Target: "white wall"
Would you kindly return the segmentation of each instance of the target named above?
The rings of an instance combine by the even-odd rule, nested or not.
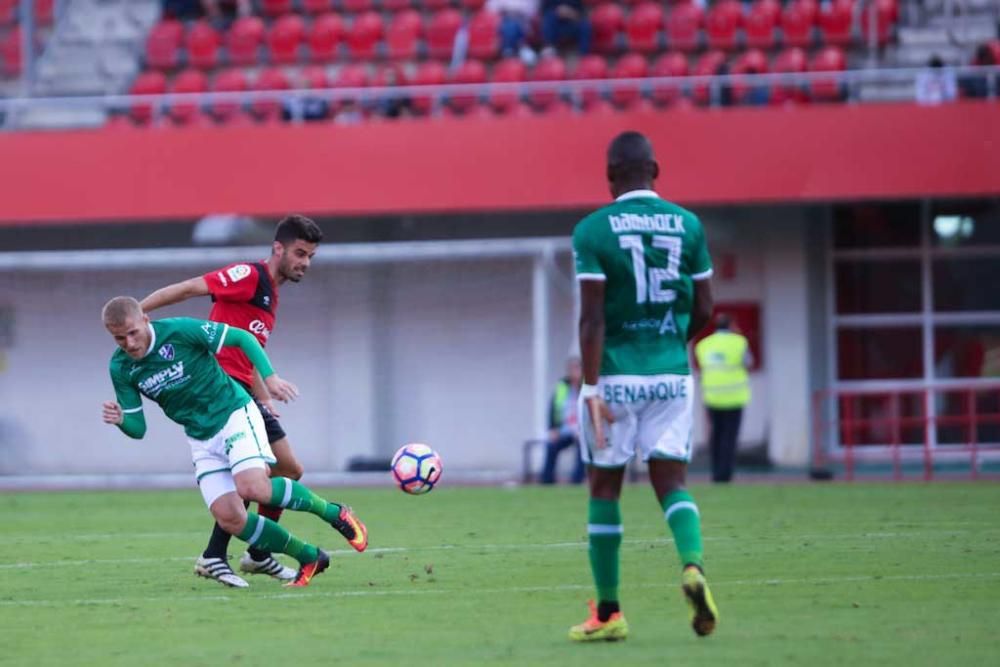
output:
[[[282,409],[282,421],[303,464],[314,470],[341,470],[353,455],[388,455],[407,441],[426,441],[440,450],[450,468],[518,469],[523,439],[534,437],[531,326],[531,259],[369,265],[339,268],[318,264],[302,283],[282,288],[279,318],[268,349],[280,374],[300,385],[301,399]],[[154,404],[145,402],[149,430],[144,441],[133,441],[100,422],[100,402],[113,397],[106,365],[115,346],[99,321],[99,309],[109,297],[123,293],[141,297],[159,286],[214,267],[205,266],[169,270],[0,274],[0,304],[13,307],[15,336],[0,371],[0,473],[184,472],[191,468],[182,429],[166,420]],[[551,286],[553,309],[550,348],[553,352],[547,385],[560,374],[565,357],[572,306],[569,289]],[[161,310],[161,316],[206,316],[210,303],[205,299]]]
[[[424,441],[441,450],[450,469],[518,470],[523,440],[535,436],[531,313],[532,259],[390,263],[346,266],[317,264],[302,283],[283,287],[278,323],[268,349],[280,373],[300,386],[302,397],[282,411],[282,421],[303,464],[316,471],[341,470],[353,456],[387,456],[407,441]],[[141,297],[160,286],[216,267],[209,265],[167,269],[46,272],[0,271],[0,309],[8,306],[15,322],[13,342],[0,350],[0,473],[65,473],[186,472],[191,468],[182,429],[166,420],[155,405],[147,404],[148,437],[134,442],[100,422],[100,402],[112,397],[106,366],[115,346],[99,321],[100,306],[111,296],[124,293]],[[809,370],[805,214],[783,209],[746,209],[703,214],[713,254],[736,253],[737,271],[734,280],[716,279],[717,300],[759,301],[762,306],[764,369],[752,376],[753,400],[746,413],[741,439],[745,445],[768,441],[774,462],[801,466],[808,456]],[[563,253],[549,275],[548,392],[574,346],[573,287],[569,257]],[[206,316],[210,305],[206,299],[163,310],[162,315]],[[696,442],[705,441],[704,416],[696,420]]]

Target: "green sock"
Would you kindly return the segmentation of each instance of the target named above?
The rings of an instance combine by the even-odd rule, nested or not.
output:
[[[699,512],[692,496],[685,490],[678,490],[667,495],[662,502],[666,520],[671,531],[683,566],[696,565],[700,568],[703,564],[702,543]]]
[[[619,550],[622,540],[623,528],[618,500],[589,498],[588,525],[589,556],[599,602],[618,602],[619,566]]]
[[[281,477],[271,479],[272,489],[272,499],[266,504],[298,511],[308,512],[320,517],[329,523],[339,515],[341,508],[339,504],[325,500],[297,481]]]
[[[241,533],[236,536],[251,546],[264,551],[285,553],[304,564],[316,561],[318,557],[318,550],[316,546],[306,543],[290,534],[285,528],[272,520],[252,512],[248,512],[246,525]]]

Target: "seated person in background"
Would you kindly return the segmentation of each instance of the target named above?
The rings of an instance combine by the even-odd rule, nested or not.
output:
[[[972,74],[963,76],[959,84],[963,97],[974,98],[985,98],[989,96],[989,85],[988,74]],[[991,66],[997,64],[994,54],[988,44],[982,44],[977,49],[974,58],[970,64],[974,66]],[[994,80],[994,94],[997,94],[996,84],[1000,82]]]
[[[501,56],[506,57],[518,56],[530,64],[534,59],[534,52],[527,46],[526,42],[532,28],[532,19],[539,11],[539,0],[487,0],[486,9],[500,16],[500,24],[499,31],[501,42]]]
[[[557,383],[551,402],[548,440],[546,444],[546,455],[540,483],[547,484],[554,484],[557,459],[560,452],[567,448],[572,448],[575,463],[571,479],[573,483],[579,483],[583,481],[585,473],[579,446],[578,396],[582,380],[582,366],[579,358],[573,357],[567,361],[567,375]]]
[[[166,19],[191,20],[206,18],[225,27],[238,17],[253,15],[253,8],[251,0],[162,0],[162,17]]]
[[[582,0],[543,0],[542,7],[542,26],[543,40],[547,52],[552,53],[561,44],[565,42],[576,42],[578,53],[583,54],[589,53],[592,31],[591,24],[585,13]]]
[[[934,105],[953,101],[957,96],[957,84],[954,72],[949,68],[944,68],[944,63],[939,56],[933,55],[928,62],[927,69],[918,73],[915,79],[915,98],[918,103],[926,105]]]

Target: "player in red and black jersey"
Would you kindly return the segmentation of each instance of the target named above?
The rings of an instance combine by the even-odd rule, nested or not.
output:
[[[303,278],[322,238],[322,232],[313,220],[303,216],[290,214],[277,225],[270,257],[265,261],[234,264],[157,290],[142,300],[141,305],[148,312],[198,296],[211,296],[213,303],[209,319],[241,328],[254,334],[262,346],[266,345],[274,327],[279,298],[278,287],[287,281],[298,282]],[[263,381],[243,352],[234,348],[223,348],[216,357],[224,371],[247,388],[255,399],[264,418],[267,436],[277,462],[272,468],[272,475],[299,480],[304,470],[293,452]],[[230,536],[216,524],[207,548],[196,562],[195,573],[233,587],[248,587],[247,582],[234,573],[228,564],[227,553]],[[268,574],[279,579],[294,579],[296,571],[282,565],[268,553],[251,548],[241,559],[240,568],[243,572]],[[344,509],[333,525],[357,551],[363,551],[367,545],[367,529],[347,506],[343,504]],[[283,511],[276,507],[259,507],[259,514],[277,521]]]

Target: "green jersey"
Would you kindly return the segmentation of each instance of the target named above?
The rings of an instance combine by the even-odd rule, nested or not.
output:
[[[605,341],[600,375],[690,374],[687,349],[687,332],[693,305],[693,281],[711,277],[712,268],[702,225],[695,214],[660,198],[654,191],[638,190],[621,195],[614,203],[591,214],[578,223],[573,233],[573,246],[578,280],[605,280]]]
[[[150,348],[142,359],[134,360],[119,348],[113,355],[110,364],[110,372],[118,403],[126,414],[142,411],[141,394],[157,403],[171,420],[183,426],[186,434],[195,440],[208,440],[222,429],[233,412],[251,401],[249,394],[222,370],[215,358],[225,341],[229,328],[226,324],[189,318],[168,318],[150,322],[152,337]]]

